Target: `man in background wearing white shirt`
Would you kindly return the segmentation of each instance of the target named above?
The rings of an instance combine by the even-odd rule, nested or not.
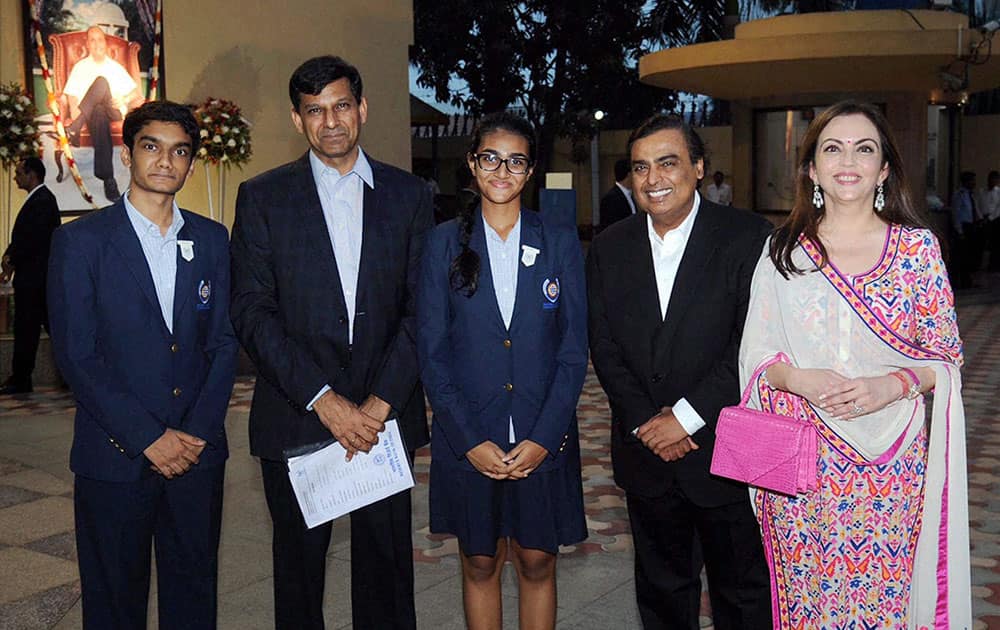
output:
[[[726,183],[724,174],[720,171],[716,171],[713,175],[713,182],[707,186],[705,196],[708,200],[721,205],[732,205],[732,189],[730,185]]]
[[[87,56],[79,60],[72,68],[63,91],[68,99],[70,123],[66,128],[71,143],[78,147],[79,134],[85,124],[89,130],[94,150],[94,175],[103,182],[105,195],[109,201],[116,201],[120,195],[114,177],[110,122],[122,119],[127,112],[144,102],[138,85],[121,64],[108,56],[108,48],[105,34],[97,25],[87,29]]]
[[[587,260],[590,355],[612,409],[611,450],[615,481],[625,492],[635,551],[637,605],[645,630],[698,627],[702,563],[706,567],[715,629],[722,630],[765,630],[771,628],[769,579],[759,532],[744,485],[710,475],[709,468],[715,440],[714,429],[721,409],[740,400],[736,359],[748,304],[750,280],[771,224],[758,216],[703,200],[695,189],[704,172],[704,145],[697,133],[678,116],[654,116],[633,132],[629,140],[633,199],[641,212],[609,227],[594,239]]]

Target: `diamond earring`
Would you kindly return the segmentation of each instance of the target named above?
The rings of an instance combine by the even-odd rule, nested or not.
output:
[[[813,193],[812,200],[813,205],[818,209],[823,207],[824,201],[822,193],[820,187],[817,183],[814,183]]]
[[[882,183],[879,183],[876,189],[876,196],[874,202],[874,210],[877,212],[881,212],[885,207],[885,203],[884,188]]]

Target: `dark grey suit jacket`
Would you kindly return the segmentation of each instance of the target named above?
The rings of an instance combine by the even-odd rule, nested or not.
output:
[[[252,178],[239,187],[231,245],[233,284],[231,311],[236,332],[259,372],[250,413],[251,454],[276,461],[284,458],[284,450],[332,439],[331,433],[306,406],[324,385],[358,404],[373,392],[396,409],[406,445],[412,450],[428,443],[428,434],[423,394],[418,382],[418,369],[414,344],[415,292],[424,237],[433,224],[433,206],[429,189],[418,177],[370,158],[375,188],[364,188],[363,235],[352,346],[348,341],[348,316],[336,263],[307,153],[299,159]]]

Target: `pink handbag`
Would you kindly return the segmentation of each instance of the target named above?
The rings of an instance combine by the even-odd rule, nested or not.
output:
[[[787,356],[780,352],[775,358],[758,367],[745,388],[739,405],[722,408],[715,431],[716,438],[710,470],[713,474],[743,482],[749,485],[792,496],[814,490],[817,485],[817,433],[811,423],[798,419],[802,411],[798,396],[793,398],[795,417],[784,416],[746,408],[752,390],[764,370],[778,362],[788,362]]]

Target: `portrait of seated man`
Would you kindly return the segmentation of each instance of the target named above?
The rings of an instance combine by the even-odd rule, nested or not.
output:
[[[62,91],[68,108],[66,132],[73,146],[80,146],[79,138],[84,126],[88,130],[94,150],[94,176],[103,182],[105,196],[110,201],[116,201],[120,196],[114,176],[112,157],[113,146],[111,128],[111,122],[122,120],[125,114],[144,102],[140,87],[124,66],[109,55],[106,35],[100,27],[92,26],[87,30],[86,43],[87,54],[73,65]]]

